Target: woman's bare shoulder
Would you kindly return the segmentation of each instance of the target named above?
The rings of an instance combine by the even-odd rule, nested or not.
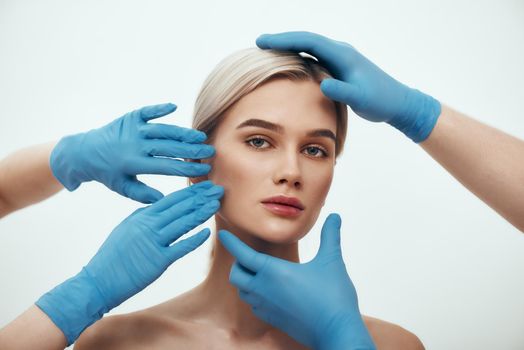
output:
[[[161,315],[155,315],[145,310],[128,314],[105,317],[87,328],[80,336],[74,346],[74,350],[88,350],[95,349],[99,350],[108,349],[143,349],[150,348],[154,344],[165,339],[166,336],[175,339],[183,334],[183,327],[179,327],[174,320],[165,317]]]
[[[398,325],[375,318],[364,315],[363,319],[378,350],[424,350],[424,345],[416,335]]]
[[[192,318],[191,311],[194,307],[193,292],[189,291],[162,303],[133,313],[105,317],[92,325],[83,332],[75,344],[74,350],[132,349],[170,348],[174,345],[184,344],[193,339],[195,324],[187,320]]]

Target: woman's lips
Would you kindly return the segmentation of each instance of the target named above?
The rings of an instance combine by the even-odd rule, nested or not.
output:
[[[277,215],[289,217],[295,217],[301,214],[302,210],[292,206],[276,203],[262,203],[265,208],[273,213]]]

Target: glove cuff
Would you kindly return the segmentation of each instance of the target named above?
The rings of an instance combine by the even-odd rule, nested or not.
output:
[[[439,101],[428,95],[418,90],[409,88],[409,92],[406,94],[404,104],[405,107],[401,114],[396,116],[390,120],[390,124],[402,132],[416,143],[420,143],[428,138],[433,129],[436,124],[437,120],[441,113],[441,105]]]
[[[84,141],[85,134],[78,134],[63,137],[54,148],[50,156],[50,167],[54,176],[64,187],[70,191],[73,191],[80,186],[81,183],[89,180],[82,171],[81,167],[77,166],[82,155],[79,149]]]
[[[97,288],[93,280],[83,267],[82,271],[75,276],[65,281],[40,297],[35,304],[43,311],[64,334],[67,340],[68,346],[74,343],[83,330],[101,318],[109,309],[106,304],[103,296]]]

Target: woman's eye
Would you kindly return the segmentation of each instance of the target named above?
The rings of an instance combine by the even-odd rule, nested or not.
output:
[[[327,157],[328,156],[327,152],[322,149],[318,147],[312,146],[310,146],[305,149],[308,155],[311,156],[319,158]]]
[[[268,142],[266,141],[267,140],[257,137],[247,140],[246,142],[256,148],[265,148],[267,147],[262,147],[263,144]]]
[[[328,158],[328,152],[321,147],[313,146],[307,146],[304,150],[308,156],[316,158]],[[266,140],[260,137],[254,137],[245,141],[251,147],[257,149],[265,149],[269,147],[270,143]],[[268,145],[264,147],[265,143]]]

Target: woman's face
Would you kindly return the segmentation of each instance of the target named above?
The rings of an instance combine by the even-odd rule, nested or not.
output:
[[[269,81],[242,98],[225,113],[212,138],[216,153],[214,158],[206,160],[213,167],[207,178],[224,187],[225,192],[216,219],[221,222],[223,227],[240,236],[249,237],[277,244],[293,243],[303,237],[313,226],[323,205],[333,178],[335,159],[336,112],[334,103],[322,94],[318,83],[313,81],[294,81],[282,78]],[[273,196],[294,197],[301,202],[304,210],[297,210],[286,206],[262,203]]]

